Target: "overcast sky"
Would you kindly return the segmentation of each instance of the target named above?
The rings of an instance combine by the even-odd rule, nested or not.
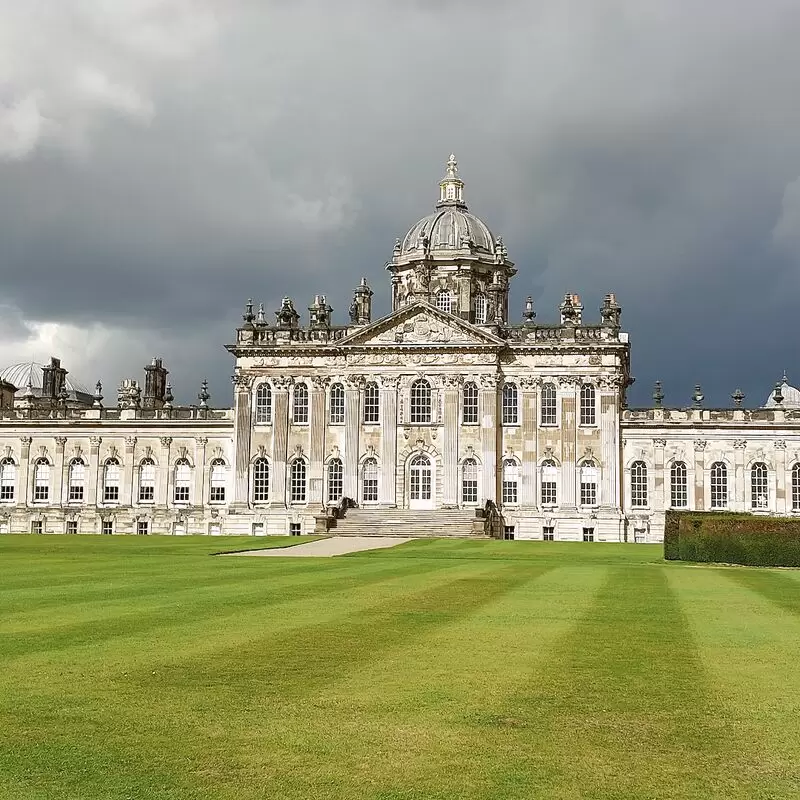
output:
[[[0,0],[0,364],[59,355],[73,376],[91,386],[100,377],[112,403],[121,377],[138,376],[154,354],[165,358],[179,400],[191,401],[207,375],[214,405],[230,404],[232,360],[225,350],[249,295],[272,313],[287,293],[304,314],[315,293],[326,293],[338,320],[344,322],[352,288],[364,274],[376,293],[377,313],[388,310],[389,284],[384,268],[395,239],[433,208],[447,155],[456,152],[470,208],[504,239],[517,268],[511,308],[518,319],[526,295],[534,295],[539,321],[553,322],[565,291],[582,294],[586,319],[596,319],[603,293],[616,291],[633,346],[633,405],[649,404],[653,380],[662,379],[669,404],[688,405],[694,384],[700,381],[710,404],[725,405],[737,385],[747,393],[747,404],[759,405],[783,370],[800,385],[797,339],[800,266],[800,4],[797,0],[438,0]]]

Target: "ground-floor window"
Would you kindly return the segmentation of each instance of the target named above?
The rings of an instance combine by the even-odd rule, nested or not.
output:
[[[594,542],[594,527],[583,527],[583,542]]]
[[[0,535],[5,534],[9,534],[10,532],[10,528],[9,523],[5,522],[0,522]]]
[[[515,525],[505,525],[504,528],[504,540],[515,540]]]
[[[221,524],[217,523],[209,523],[209,535],[213,536],[217,536],[222,535]]]
[[[113,520],[102,520],[102,534],[107,535],[112,535],[114,531],[113,530]]]
[[[187,534],[186,524],[177,522],[173,526],[173,535],[179,536],[183,536]]]
[[[634,528],[634,543],[644,543],[646,540],[646,530],[643,528]]]
[[[137,535],[149,535],[149,522],[146,520],[138,520],[137,523]]]
[[[42,521],[31,521],[31,534],[43,534],[43,525]]]
[[[290,535],[295,536],[300,536],[302,533],[302,523],[296,522],[289,522],[289,531]]]
[[[264,523],[259,522],[257,523],[252,523],[251,530],[251,534],[254,536],[261,536],[265,535],[265,527]]]
[[[65,527],[66,534],[78,534],[78,524],[77,520],[67,520],[66,525],[66,529]]]
[[[555,530],[554,526],[543,526],[543,541],[554,541],[554,530]]]

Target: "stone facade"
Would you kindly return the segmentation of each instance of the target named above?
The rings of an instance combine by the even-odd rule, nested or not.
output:
[[[194,407],[174,407],[166,370],[157,358],[145,368],[145,384],[129,378],[120,387],[116,407],[105,407],[99,382],[94,394],[71,382],[57,358],[49,366],[18,365],[0,373],[0,481],[0,532],[168,534],[310,534],[327,512],[349,501],[365,508],[425,511],[432,515],[496,505],[507,534],[516,538],[613,541],[659,541],[666,507],[751,509],[758,513],[800,513],[800,412],[776,406],[758,410],[662,409],[628,410],[625,395],[630,382],[630,347],[614,294],[606,295],[596,322],[585,322],[579,296],[566,294],[556,324],[539,324],[529,297],[519,324],[509,319],[509,287],[516,270],[501,240],[467,209],[455,159],[450,157],[435,212],[416,223],[396,245],[389,264],[392,312],[372,321],[372,291],[364,280],[355,290],[347,324],[335,325],[324,295],[315,297],[305,326],[291,299],[284,298],[273,325],[249,302],[229,351],[235,359],[233,409],[211,409],[205,383]],[[25,376],[26,386],[3,386],[9,376]]]

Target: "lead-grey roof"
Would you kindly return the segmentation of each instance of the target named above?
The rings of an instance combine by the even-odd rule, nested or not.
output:
[[[7,367],[0,372],[0,379],[10,383],[17,388],[17,395],[21,396],[26,393],[29,383],[35,396],[41,396],[43,385],[43,365],[36,362],[22,362]],[[92,402],[92,394],[85,386],[68,375],[65,380],[65,385],[71,399],[79,400],[83,402]]]

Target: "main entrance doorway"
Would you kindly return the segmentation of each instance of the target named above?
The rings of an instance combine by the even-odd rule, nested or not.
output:
[[[409,504],[411,509],[430,509],[434,508],[433,493],[433,471],[430,459],[424,455],[417,455],[412,460],[410,466],[410,485]]]

